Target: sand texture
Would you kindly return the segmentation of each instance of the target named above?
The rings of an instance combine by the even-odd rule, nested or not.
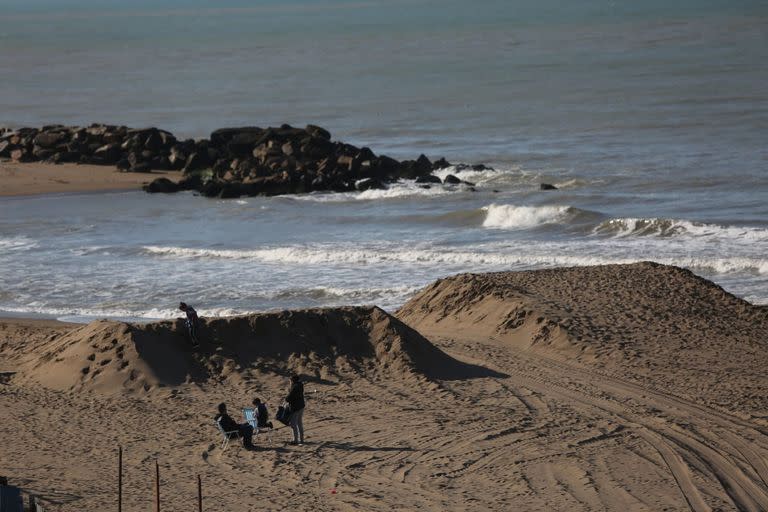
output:
[[[423,290],[393,316],[374,306],[276,312],[206,321],[201,330],[202,345],[195,351],[187,343],[181,321],[138,325],[103,320],[84,325],[0,319],[0,433],[7,441],[0,444],[0,473],[40,496],[52,511],[116,510],[117,444],[124,446],[124,511],[152,509],[155,460],[160,462],[163,510],[196,510],[196,475],[203,477],[204,510],[406,510],[661,511],[768,510],[767,310],[742,301],[687,271],[645,263],[633,265],[458,276],[436,282]],[[301,372],[307,384],[306,445],[290,446],[287,427],[256,439],[258,450],[248,452],[235,443],[223,453],[212,420],[217,403],[225,400],[233,413],[259,395],[274,409],[285,395],[289,373]]]
[[[176,181],[182,177],[180,171],[154,171],[146,173],[121,172],[110,166],[67,164],[25,163],[4,162],[0,161],[0,196],[19,196],[43,194],[132,190],[140,190],[142,186],[161,176]]]

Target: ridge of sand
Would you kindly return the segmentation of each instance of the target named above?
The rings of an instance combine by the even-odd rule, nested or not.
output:
[[[440,280],[420,292],[397,312],[396,316],[426,335],[461,336],[494,340],[516,350],[531,351],[554,358],[584,364],[609,374],[619,375],[695,399],[702,397],[711,403],[735,411],[768,415],[768,380],[764,377],[768,362],[768,308],[751,304],[728,293],[718,286],[684,269],[647,262],[628,265],[613,265],[481,274],[464,274]]]
[[[0,161],[0,196],[21,196],[58,193],[100,192],[113,191],[136,190],[160,176],[176,181],[182,177],[181,171],[154,171],[146,173],[122,172],[111,166],[78,164],[17,163]]]
[[[47,388],[64,391],[95,391],[105,394],[144,392],[196,382],[241,380],[244,369],[253,367],[279,374],[295,372],[325,380],[385,373],[401,380],[423,380],[430,377],[450,378],[473,372],[472,366],[453,360],[415,331],[377,307],[343,307],[337,308],[296,310],[212,319],[203,322],[199,333],[204,344],[194,350],[188,343],[184,326],[181,320],[139,324],[99,320],[39,342],[20,366],[18,381],[41,384]]]

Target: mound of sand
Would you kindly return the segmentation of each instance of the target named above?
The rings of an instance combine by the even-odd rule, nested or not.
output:
[[[177,336],[164,336],[150,327],[105,320],[99,320],[84,326],[76,327],[64,334],[53,338],[44,344],[39,344],[34,354],[20,366],[18,379],[36,382],[53,389],[78,391],[85,390],[94,390],[107,393],[146,390],[162,386],[175,385],[205,376],[205,370],[190,351],[183,349],[184,341]]]
[[[483,374],[481,369],[452,359],[415,331],[377,307],[347,307],[343,308],[297,310],[214,319],[204,323],[200,330],[202,345],[194,350],[187,342],[181,321],[167,321],[140,325],[104,320],[76,328],[39,346],[34,355],[21,365],[18,379],[39,383],[49,388],[61,390],[93,390],[108,394],[126,391],[149,391],[156,388],[212,380],[219,381],[238,378],[251,369],[281,374],[297,372],[320,379],[383,375],[400,379],[448,378]]]
[[[694,396],[704,393],[720,405],[730,408],[767,411],[768,405],[768,382],[763,371],[768,365],[768,308],[753,305],[726,292],[718,286],[683,269],[646,262],[630,265],[614,265],[486,274],[465,274],[441,280],[426,288],[401,308],[396,316],[426,335],[494,340],[515,349],[536,352],[550,357],[571,360]]]

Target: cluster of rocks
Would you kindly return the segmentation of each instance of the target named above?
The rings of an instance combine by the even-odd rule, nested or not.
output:
[[[320,126],[309,125],[302,129],[283,124],[278,128],[245,127],[220,129],[213,132],[208,139],[179,140],[171,133],[156,128],[134,129],[123,126],[96,124],[87,127],[73,127],[58,125],[0,131],[0,158],[9,158],[18,162],[42,161],[56,163],[72,162],[114,166],[126,172],[146,172],[154,170],[183,170],[184,178],[177,182],[160,177],[144,187],[149,192],[174,192],[180,190],[196,190],[208,197],[231,197],[288,194],[315,191],[346,191],[382,188],[399,179],[414,179],[425,187],[442,181],[431,172],[451,166],[444,158],[433,162],[423,155],[414,160],[399,161],[383,155],[376,155],[369,149],[331,140],[331,134]],[[449,175],[444,182],[471,184]]]

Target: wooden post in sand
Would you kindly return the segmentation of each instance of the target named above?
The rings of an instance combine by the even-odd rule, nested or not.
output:
[[[156,484],[155,488],[156,492],[156,512],[160,512],[160,485],[159,466],[157,460],[156,463]]]
[[[202,507],[202,491],[201,478],[199,474],[198,474],[197,478],[198,482],[198,512],[202,512],[203,508]]]
[[[122,448],[123,447],[119,446],[118,463],[118,512],[122,512]]]

